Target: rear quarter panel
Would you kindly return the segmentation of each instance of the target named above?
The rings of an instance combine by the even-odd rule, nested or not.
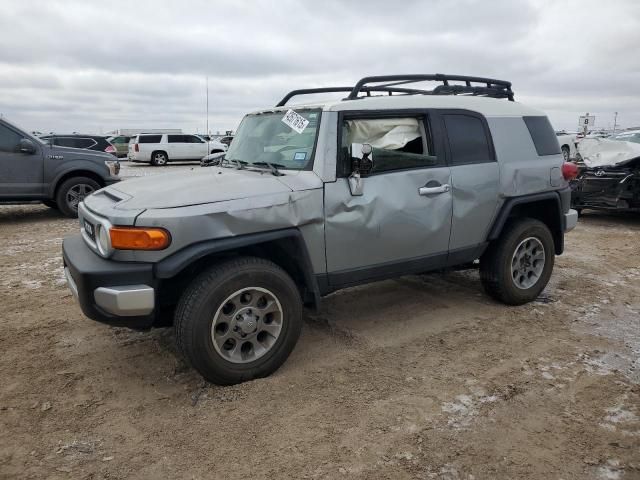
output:
[[[561,154],[538,156],[532,138],[522,117],[488,117],[487,120],[492,136],[500,170],[500,192],[502,197],[519,196],[558,189],[567,185],[561,174],[563,159]]]

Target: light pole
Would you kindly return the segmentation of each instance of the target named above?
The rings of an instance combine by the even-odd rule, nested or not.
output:
[[[617,120],[618,112],[614,112],[614,122],[613,133],[615,136],[617,124]]]

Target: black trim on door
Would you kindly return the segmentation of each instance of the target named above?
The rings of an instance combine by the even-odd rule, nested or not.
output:
[[[355,269],[345,270],[334,272],[328,274],[328,283],[331,287],[340,288],[362,284],[389,278],[435,270],[446,267],[447,264],[448,254],[445,252],[427,256],[408,259],[395,262],[389,262]]]
[[[470,264],[481,256],[488,245],[488,241],[480,244],[455,250],[448,253],[441,253],[394,262],[384,263],[366,267],[315,275],[317,285],[322,296],[343,288],[365,284],[386,279],[400,277],[406,275],[425,273],[452,268],[457,266]]]

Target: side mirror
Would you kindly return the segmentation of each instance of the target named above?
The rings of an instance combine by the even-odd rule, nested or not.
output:
[[[373,148],[370,144],[366,143],[363,144],[353,143],[351,147],[352,165],[352,172],[358,172],[363,178],[370,174],[373,167]]]
[[[20,140],[20,152],[23,153],[32,154],[36,152],[36,148],[32,141],[28,139],[24,138]]]
[[[373,160],[372,153],[373,149],[371,145],[366,143],[364,144],[353,143],[351,146],[351,156],[352,164],[351,173],[348,180],[350,191],[353,196],[362,196],[364,187],[363,178],[367,176],[371,173],[373,166]]]

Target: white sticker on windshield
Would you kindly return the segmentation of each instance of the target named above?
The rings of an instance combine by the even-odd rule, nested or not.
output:
[[[281,121],[287,125],[298,133],[302,133],[309,123],[309,121],[291,109],[289,109],[284,116]]]

